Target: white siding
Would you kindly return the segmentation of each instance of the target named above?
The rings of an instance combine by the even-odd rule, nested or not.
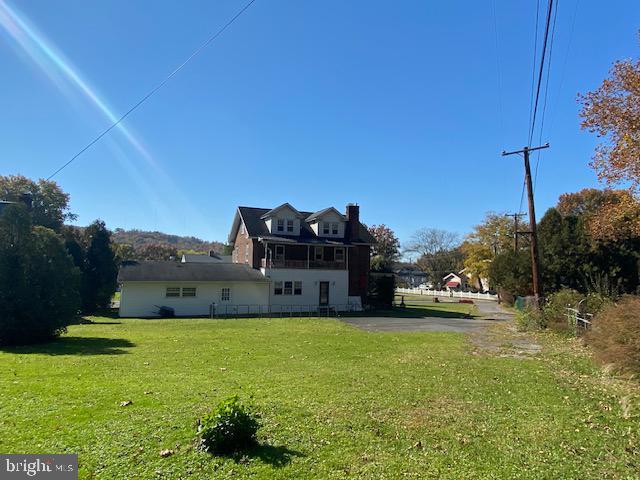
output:
[[[348,290],[348,270],[294,269],[277,269],[260,270],[271,279],[270,288],[270,295],[271,305],[308,305],[317,306],[319,303],[319,282],[324,281],[329,281],[329,301],[330,305],[345,305],[349,303]],[[302,295],[274,295],[274,285],[276,281],[302,281]]]
[[[121,317],[150,317],[157,316],[158,306],[166,306],[174,308],[177,316],[192,316],[209,315],[209,305],[215,302],[217,306],[226,304],[259,305],[267,305],[269,301],[269,283],[265,282],[124,282],[122,288],[119,312]],[[166,287],[196,287],[196,297],[165,297]],[[221,289],[226,287],[231,289],[229,302],[221,302]]]

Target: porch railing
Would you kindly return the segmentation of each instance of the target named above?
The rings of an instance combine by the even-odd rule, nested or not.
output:
[[[312,269],[326,269],[339,270],[346,269],[346,262],[318,260],[309,260],[275,259],[268,259],[263,258],[261,262],[262,268],[275,268]]]

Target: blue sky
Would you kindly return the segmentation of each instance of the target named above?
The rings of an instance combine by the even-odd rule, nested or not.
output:
[[[363,222],[390,225],[404,242],[420,227],[436,227],[465,233],[489,211],[514,211],[520,204],[523,169],[520,157],[500,157],[500,151],[525,146],[528,124],[536,0],[430,2],[258,0],[232,27],[125,121],[123,129],[113,131],[55,178],[72,197],[72,208],[82,225],[100,217],[112,228],[139,228],[224,241],[237,205],[268,207],[288,202],[305,211],[333,205],[342,210],[348,201],[360,203]],[[0,62],[2,66],[0,174],[23,174],[32,178],[47,177],[110,123],[109,114],[118,117],[164,77],[245,4],[237,0],[171,2],[0,0]],[[539,217],[561,194],[598,184],[588,164],[596,139],[579,128],[576,94],[597,87],[615,59],[637,57],[640,10],[637,1],[560,0],[543,141],[553,145],[541,158],[536,189]],[[7,7],[18,17],[8,18]]]

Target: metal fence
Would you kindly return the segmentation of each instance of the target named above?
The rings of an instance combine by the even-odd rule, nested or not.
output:
[[[477,299],[497,301],[499,296],[497,295],[487,293],[455,291],[447,291],[416,288],[396,288],[396,293],[403,294],[407,294],[420,295],[444,297],[459,298]]]
[[[260,305],[258,304],[210,305],[210,318],[244,318],[248,317],[261,318],[302,317],[331,317],[345,315],[363,311],[362,305],[352,303],[347,304],[315,305]]]
[[[566,311],[567,321],[570,328],[574,331],[577,336],[584,334],[591,326],[592,320],[593,315],[588,313],[581,313],[578,309],[566,307]]]

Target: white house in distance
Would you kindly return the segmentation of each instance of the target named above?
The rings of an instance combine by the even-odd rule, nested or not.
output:
[[[315,212],[302,212],[287,203],[272,209],[238,206],[228,240],[233,249],[230,263],[208,259],[184,257],[181,262],[128,262],[121,267],[119,277],[121,288],[120,315],[126,317],[156,317],[161,306],[173,308],[177,316],[197,316],[209,314],[211,306],[215,304],[216,313],[302,312],[326,309],[334,311],[360,309],[367,292],[371,247],[375,241],[359,220],[359,206],[349,204],[344,215],[332,207]]]

